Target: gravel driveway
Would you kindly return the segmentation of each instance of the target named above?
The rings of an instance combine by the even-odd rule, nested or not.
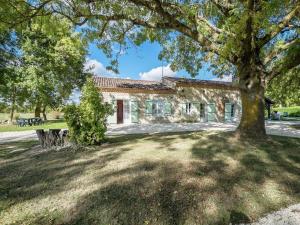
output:
[[[135,134],[144,133],[158,133],[173,132],[196,131],[204,130],[207,131],[234,131],[238,125],[235,123],[169,123],[167,124],[133,124],[111,125],[108,128],[107,135]],[[300,138],[300,130],[294,129],[289,126],[292,125],[300,125],[300,122],[283,121],[275,122],[271,122],[267,121],[266,124],[266,129],[268,134],[284,136],[296,137]],[[0,132],[0,143],[23,140],[37,139],[35,131],[19,131],[15,132]]]
[[[264,217],[258,220],[257,222],[248,225],[300,225],[300,204],[295,204],[297,205],[293,205],[281,210],[271,213]]]

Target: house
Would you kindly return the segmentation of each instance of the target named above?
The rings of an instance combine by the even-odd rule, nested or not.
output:
[[[94,77],[95,84],[101,91],[105,102],[112,103],[116,112],[108,118],[108,123],[156,123],[179,122],[218,122],[235,121],[239,119],[241,114],[241,105],[239,89],[234,84],[230,82],[215,81],[192,79],[169,77],[163,77],[161,82],[151,81],[100,77]]]

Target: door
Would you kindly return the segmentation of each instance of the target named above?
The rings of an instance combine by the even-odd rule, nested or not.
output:
[[[117,100],[117,122],[118,124],[123,123],[123,100]]]

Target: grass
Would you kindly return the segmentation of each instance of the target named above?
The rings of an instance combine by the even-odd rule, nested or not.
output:
[[[63,117],[63,113],[55,111],[50,112],[46,113],[47,114],[47,118],[50,120],[57,119],[57,117],[58,115],[60,119],[61,118]],[[34,114],[35,113],[20,113],[16,112],[14,115],[14,117],[18,115],[20,119],[21,118],[30,118],[35,117]],[[8,113],[0,113],[0,120],[9,120],[10,116],[10,114]]]
[[[300,121],[300,117],[281,117],[280,120],[285,121]]]
[[[300,130],[300,124],[296,125],[290,125],[290,127],[295,129]]]
[[[109,224],[138,225],[180,225],[207,224],[216,225],[254,221],[267,213],[300,201],[300,139],[275,136],[271,136],[263,142],[239,142],[232,137],[232,133],[219,133],[198,132],[194,133],[148,135],[135,135],[111,138],[108,144],[83,150],[66,149],[59,151],[44,151],[34,142],[21,142],[0,144],[0,224],[37,224],[90,225],[94,224],[105,225]]]
[[[287,107],[277,108],[272,108],[272,111],[277,111],[281,113],[282,115],[284,112],[288,112],[288,115],[291,117],[300,117],[300,106],[295,106],[291,107]]]
[[[67,128],[67,126],[64,120],[48,120],[50,121],[46,121],[43,125],[33,126],[18,127],[17,125],[0,125],[0,132],[17,131],[33,130],[40,129],[60,129]]]

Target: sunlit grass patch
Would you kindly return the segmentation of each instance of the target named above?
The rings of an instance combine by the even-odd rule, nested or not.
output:
[[[192,132],[188,133],[145,135],[131,135],[108,138],[108,144],[92,147],[84,151],[41,151],[36,142],[14,142],[0,145],[0,224],[135,224],[152,224],[156,225],[173,224],[223,224],[253,221],[269,212],[300,201],[300,139],[272,136],[263,141],[256,142],[250,141],[240,142],[229,133]]]

